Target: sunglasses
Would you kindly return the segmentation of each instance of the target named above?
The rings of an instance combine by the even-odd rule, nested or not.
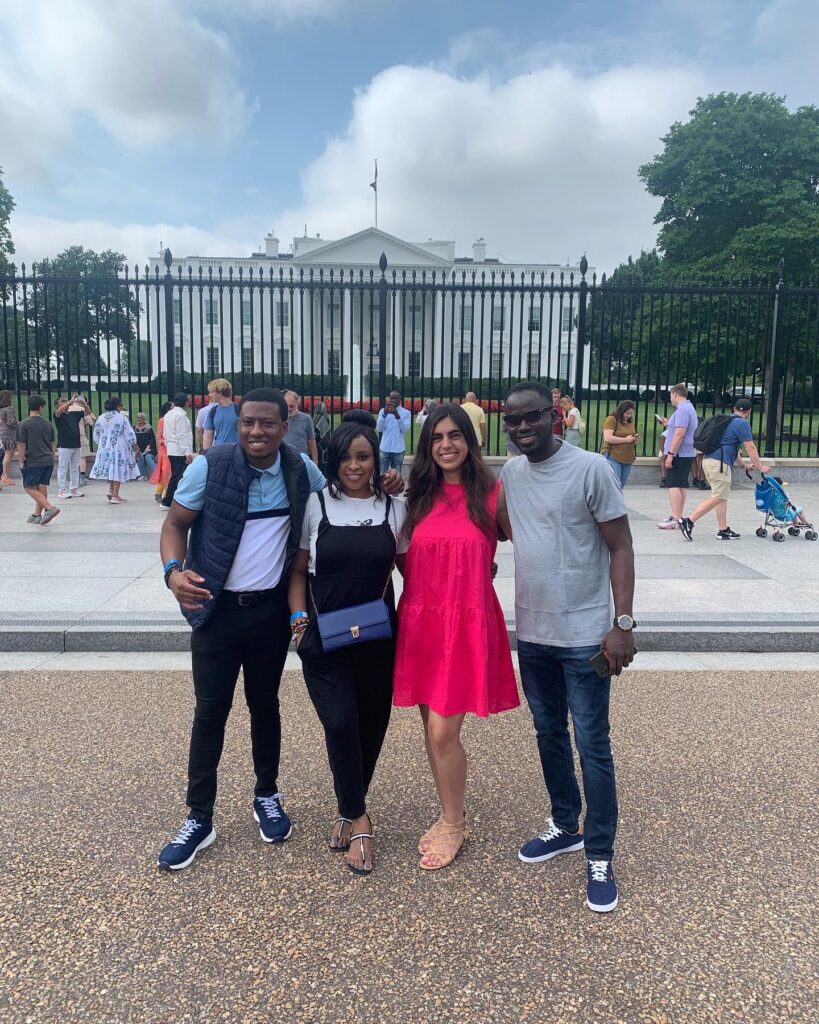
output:
[[[504,423],[508,426],[514,428],[520,426],[523,421],[529,425],[534,425],[541,421],[542,417],[545,412],[552,412],[553,406],[548,406],[529,411],[521,415],[515,414],[505,414],[503,417]]]

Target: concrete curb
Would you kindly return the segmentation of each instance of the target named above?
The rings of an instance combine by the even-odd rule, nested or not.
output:
[[[734,653],[819,653],[819,620],[806,619],[781,625],[773,623],[751,623],[741,620],[683,624],[643,621],[636,632],[636,645],[640,651]],[[162,626],[98,626],[81,621],[66,628],[63,623],[30,621],[20,626],[4,626],[0,632],[0,650],[12,652],[186,652],[190,650],[190,629],[175,619]],[[514,624],[509,623],[508,633],[512,650],[518,649]]]

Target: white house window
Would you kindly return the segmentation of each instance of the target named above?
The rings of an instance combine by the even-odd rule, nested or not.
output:
[[[504,309],[503,305],[495,305],[492,310],[492,330],[496,332],[503,331],[504,327]]]
[[[251,375],[253,372],[253,351],[252,347],[244,347],[242,350],[242,370],[243,374]]]
[[[181,325],[182,321],[182,302],[181,298],[173,298],[173,321],[174,325]]]
[[[174,363],[175,371],[178,373],[182,372],[182,349],[181,345],[174,345]]]
[[[571,330],[573,317],[572,316],[572,311],[569,305],[564,305],[562,312],[561,328],[562,332],[567,333]]]
[[[242,301],[242,326],[250,326],[252,314],[251,309],[251,299],[245,297]]]
[[[286,300],[282,302],[276,302],[275,306],[276,326],[281,328],[285,327],[289,327],[290,323],[289,318],[289,304]]]
[[[460,309],[460,328],[463,332],[467,332],[471,331],[473,322],[473,308],[471,303],[469,304],[464,304]]]
[[[331,349],[327,351],[327,373],[334,375],[340,375],[341,371],[341,353],[339,349]]]
[[[462,379],[467,379],[471,377],[472,371],[472,358],[471,353],[468,352],[458,353],[458,359],[459,377]]]
[[[219,308],[218,299],[214,298],[205,298],[205,321],[208,326],[218,326],[219,322]]]
[[[291,374],[291,354],[289,350],[280,348],[276,350],[276,360],[277,374],[279,377]]]
[[[531,379],[538,377],[540,372],[540,359],[537,352],[528,354],[528,367],[527,376]]]
[[[570,372],[571,358],[570,353],[562,353],[559,358],[559,379],[568,381]]]
[[[504,360],[502,351],[496,351],[491,353],[490,372],[491,376],[497,378],[502,377],[504,369]]]
[[[409,376],[415,377],[420,376],[421,370],[421,352],[416,351],[407,353],[407,371]]]
[[[206,349],[207,369],[207,373],[213,377],[221,372],[220,365],[220,354],[218,348],[210,346]]]
[[[539,331],[541,326],[541,311],[539,306],[532,305],[529,310],[528,325],[528,331],[533,332]]]

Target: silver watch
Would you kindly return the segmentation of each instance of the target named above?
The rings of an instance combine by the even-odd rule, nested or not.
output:
[[[613,624],[623,630],[628,631],[632,630],[637,624],[635,620],[629,615],[625,615],[615,616]]]

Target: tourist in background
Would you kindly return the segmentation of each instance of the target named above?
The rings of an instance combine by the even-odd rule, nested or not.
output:
[[[157,440],[157,464],[148,481],[155,486],[154,500],[160,503],[171,477],[172,470],[164,437],[164,417],[173,407],[173,403],[165,402],[160,406],[156,432]]]
[[[139,478],[139,472],[135,456],[137,450],[135,433],[128,419],[122,411],[122,402],[119,396],[113,396],[105,401],[105,411],[97,420],[94,430],[94,438],[97,448],[94,464],[90,475],[92,479],[107,480],[109,484],[107,498],[110,504],[119,504],[127,502],[120,495],[121,483]]]
[[[562,393],[560,387],[555,386],[551,389],[553,413],[552,432],[555,436],[563,437],[563,418],[560,403],[562,399]]]
[[[619,403],[614,412],[604,420],[601,452],[616,474],[622,488],[626,485],[636,458],[636,444],[641,436],[634,429],[635,406],[634,401],[626,400]]]
[[[163,434],[171,469],[171,475],[161,502],[163,508],[170,508],[175,492],[188,464],[193,460],[193,434],[189,417],[186,411],[190,403],[188,395],[183,392],[176,392],[173,401],[173,406],[164,416]]]
[[[300,454],[307,454],[315,464],[318,464],[318,451],[313,422],[310,416],[300,410],[301,396],[293,390],[284,391],[284,395],[288,410],[287,430],[284,441]]]
[[[312,410],[312,420],[318,452],[318,465],[325,466],[327,459],[327,449],[328,441],[331,430],[331,420],[329,410],[325,402],[320,399],[313,401]]]
[[[11,403],[12,391],[0,389],[0,446],[3,450],[1,483],[7,485],[15,485],[16,481],[12,480],[10,476],[11,464],[14,452],[17,446],[17,439],[18,421]]]
[[[416,423],[419,427],[423,427],[423,425],[430,414],[436,408],[438,403],[432,399],[428,399],[423,404],[421,409],[416,416]]]
[[[151,426],[147,421],[145,413],[139,411],[134,429],[136,437],[136,441],[139,452],[137,456],[137,462],[140,473],[140,478],[146,480],[153,475],[156,468],[157,439]]]
[[[54,467],[53,445],[55,438],[54,426],[41,414],[46,402],[40,395],[30,395],[28,399],[29,416],[19,423],[17,440],[18,464],[22,474],[24,488],[35,504],[34,512],[26,518],[27,523],[35,525],[46,525],[61,512],[60,508],[51,504],[48,499],[47,490]]]
[[[399,474],[402,470],[406,447],[406,434],[411,430],[411,413],[402,405],[402,395],[396,390],[391,391],[378,415],[376,428],[380,435],[380,460],[382,473],[386,473],[389,469],[395,469]]]
[[[460,736],[466,713],[483,717],[519,706],[519,701],[504,615],[492,585],[492,564],[500,526],[505,536],[511,536],[502,489],[484,462],[471,421],[459,406],[444,404],[431,413],[421,432],[408,488],[405,533],[409,541],[404,570],[404,587],[399,607],[399,627],[394,680],[394,703],[400,707],[419,706],[426,747],[440,804],[439,818],[419,841],[420,867],[428,871],[443,868],[452,863],[469,837],[465,808],[467,760]]]
[[[209,397],[214,396],[215,400],[208,408],[204,423],[204,429],[202,445],[202,451],[206,450],[215,444],[235,444],[238,440],[237,426],[238,408],[232,397],[232,386],[226,379],[220,378],[209,382]]]
[[[572,398],[568,396],[563,396],[560,401],[560,409],[563,421],[563,438],[565,442],[575,447],[581,447],[581,435],[585,428],[581,416],[580,411],[576,406]]]
[[[210,381],[207,387],[207,404],[203,404],[198,411],[195,423],[195,451],[200,454],[203,450],[205,429],[207,418],[213,406],[217,403],[219,396],[219,391],[213,386],[218,382]]]
[[[688,386],[684,383],[674,384],[670,391],[670,400],[675,409],[666,425],[666,437],[663,449],[666,472],[666,487],[672,518],[677,525],[683,517],[691,467],[697,453],[692,442],[698,421],[695,408],[688,398]],[[662,529],[669,529],[669,518],[656,524]]]
[[[75,394],[70,398],[59,398],[54,413],[57,433],[58,477],[58,498],[63,499],[84,497],[84,493],[79,490],[81,453],[81,435],[84,419],[90,408]]]
[[[89,427],[92,431],[97,418],[84,398],[83,394],[79,393],[77,398],[85,403],[87,410],[80,427],[80,440],[81,444],[80,467],[80,486],[85,486],[88,482],[87,474],[88,470],[88,460],[92,454],[89,436]]]
[[[487,435],[486,416],[484,410],[477,402],[477,397],[473,391],[467,392],[461,405],[461,407],[467,414],[473,426],[480,447],[483,448],[487,446]]]

